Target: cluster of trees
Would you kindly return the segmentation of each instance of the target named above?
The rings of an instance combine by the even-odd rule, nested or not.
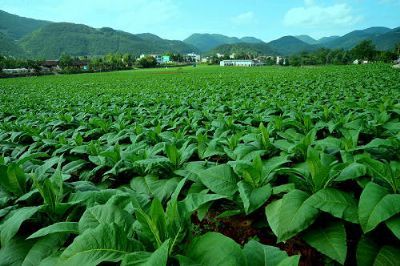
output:
[[[344,64],[351,64],[355,60],[379,61],[388,63],[392,62],[397,59],[400,55],[400,43],[396,45],[395,49],[392,51],[378,51],[373,43],[369,39],[361,42],[351,50],[336,49],[334,50],[322,48],[313,52],[305,52],[295,55],[289,57],[289,65],[297,66],[306,65],[314,65],[337,64],[337,65]]]
[[[157,62],[155,58],[151,56],[146,56],[139,59],[131,54],[111,53],[104,56],[89,57],[85,56],[81,57],[73,57],[64,53],[60,58],[59,63],[62,73],[100,72],[122,70],[130,69],[135,66],[145,68],[157,67]],[[36,60],[24,60],[12,57],[0,56],[0,72],[4,69],[10,69],[21,68],[34,69],[36,73],[40,73],[41,67],[45,61],[44,59]],[[187,58],[180,54],[167,53],[166,55],[170,56],[171,60],[179,63],[191,61],[191,59]]]
[[[131,54],[124,54],[117,53],[113,54],[107,54],[106,56],[89,58],[87,57],[76,57],[74,58],[70,56],[65,54],[61,56],[59,64],[63,72],[68,73],[76,73],[84,71],[96,72],[111,71],[129,69],[134,65],[135,59]],[[86,65],[86,69],[82,69],[82,65]]]
[[[44,60],[32,60],[28,59],[28,60],[17,59],[13,57],[9,57],[0,55],[0,72],[4,69],[10,69],[21,68],[34,69],[35,71],[39,71],[40,67]]]

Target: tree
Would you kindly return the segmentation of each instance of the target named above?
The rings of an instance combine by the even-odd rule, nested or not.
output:
[[[394,53],[398,56],[400,57],[400,42],[395,45]]]
[[[28,68],[34,69],[35,73],[39,73],[41,69],[41,63],[40,61],[32,60],[27,60],[26,64]]]
[[[397,56],[395,52],[389,51],[382,51],[377,54],[377,60],[388,63],[390,63],[397,59]]]
[[[66,54],[63,54],[60,58],[60,63],[59,61],[60,67],[64,69],[65,68],[74,66],[73,65],[73,58],[70,56]]]
[[[157,63],[156,59],[152,56],[146,56],[144,57],[140,59],[139,58],[138,65],[144,68],[149,68],[154,67],[158,64]]]
[[[364,40],[354,47],[351,51],[353,55],[354,59],[369,60],[373,60],[375,57],[377,52],[376,49],[375,45],[373,44],[371,40]]]
[[[5,68],[6,58],[4,56],[0,55],[0,72],[3,72],[1,71]]]

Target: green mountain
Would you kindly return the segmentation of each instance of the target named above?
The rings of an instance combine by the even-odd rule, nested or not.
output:
[[[85,25],[69,23],[52,23],[41,28],[26,37],[19,42],[21,46],[29,56],[34,57],[57,58],[64,53],[74,56],[89,56],[104,55],[108,53],[129,53],[138,55],[142,53],[161,53],[169,51],[176,53],[180,53],[197,52],[196,48],[180,41],[172,41],[162,39],[155,35],[149,34],[142,34],[136,35],[125,32],[107,28],[96,29]]]
[[[308,44],[313,45],[318,44],[319,42],[313,38],[307,35],[299,35],[297,36],[293,36],[300,40]]]
[[[220,53],[225,55],[238,54],[245,53],[243,54],[262,55],[275,55],[277,54],[268,44],[264,43],[238,43],[234,44],[225,44],[217,47],[209,51],[208,54],[213,54]]]
[[[243,37],[239,39],[241,40],[240,41],[244,43],[264,43],[263,41],[254,37]]]
[[[330,42],[338,38],[340,38],[340,36],[331,36],[327,37],[323,37],[317,40],[319,44],[323,44],[329,42]]]
[[[380,35],[373,38],[372,39],[372,40],[377,47],[378,50],[392,50],[394,49],[396,44],[400,42],[400,27],[399,27]]]
[[[236,37],[229,37],[224,35],[218,34],[203,34],[195,33],[190,36],[183,41],[186,43],[192,45],[197,48],[202,52],[205,52],[225,44],[249,43],[263,43],[263,41],[253,37],[244,37],[240,39]]]
[[[0,10],[0,32],[6,35],[13,40],[18,40],[43,26],[50,24],[51,22],[46,21],[38,20],[22,17],[16,15],[10,14],[4,11]]]
[[[330,41],[323,44],[324,47],[335,49],[350,49],[357,45],[359,43],[364,40],[371,39],[376,39],[378,43],[379,41],[379,36],[387,33],[392,30],[391,29],[383,27],[373,27],[363,30],[359,30],[353,31],[343,36]]]
[[[14,41],[10,38],[4,34],[0,32],[0,55],[5,56],[3,55],[10,56],[14,56],[19,57],[24,55],[24,53],[22,49],[17,45],[15,41]]]
[[[239,43],[240,41],[238,38],[234,37],[228,37],[224,35],[218,34],[201,34],[195,33],[197,34],[193,34],[184,40],[185,43],[192,45],[199,49],[202,52],[208,51],[214,48],[224,44],[230,44]]]
[[[312,51],[317,49],[318,47],[306,43],[292,36],[285,36],[279,39],[272,41],[267,44],[280,55],[290,55],[298,53],[305,51]]]

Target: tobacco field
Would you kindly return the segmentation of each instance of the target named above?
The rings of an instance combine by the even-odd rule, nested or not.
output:
[[[354,66],[332,66],[309,68],[272,67],[244,68],[199,67],[195,68],[145,70],[77,75],[61,75],[0,80],[0,265],[183,265],[268,266],[311,265],[400,265],[400,72],[383,63]]]

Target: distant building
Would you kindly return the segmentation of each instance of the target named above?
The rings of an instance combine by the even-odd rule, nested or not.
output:
[[[162,57],[162,62],[163,64],[172,62],[170,56],[166,55],[165,55],[163,56]]]
[[[33,69],[21,68],[16,68],[14,69],[3,69],[2,72],[6,74],[14,74],[18,75],[23,74],[33,73],[34,71]]]
[[[208,63],[210,59],[209,57],[203,57],[202,59],[201,57],[201,62],[204,63]]]
[[[286,58],[281,56],[277,56],[276,59],[276,65],[286,65]]]
[[[216,55],[219,59],[220,58],[224,57],[224,54],[217,53]]]
[[[75,60],[72,62],[72,66],[75,67],[79,68],[86,71],[89,70],[89,61],[87,60]]]
[[[224,60],[220,62],[220,66],[230,66],[247,67],[261,66],[264,64],[257,60]]]
[[[152,54],[141,54],[139,58],[140,59],[145,58],[143,57],[149,56],[154,57],[156,60],[157,64],[161,64],[170,63],[171,61],[171,60],[170,56],[166,55]]]
[[[233,53],[228,57],[231,59],[235,59],[236,54],[234,53]]]
[[[197,54],[193,53],[189,53],[185,56],[188,60],[189,58],[189,61],[194,62],[200,62],[201,60],[201,56]]]
[[[47,73],[49,72],[60,71],[61,69],[59,65],[59,60],[47,60],[43,62],[42,61],[41,68],[41,72]]]

